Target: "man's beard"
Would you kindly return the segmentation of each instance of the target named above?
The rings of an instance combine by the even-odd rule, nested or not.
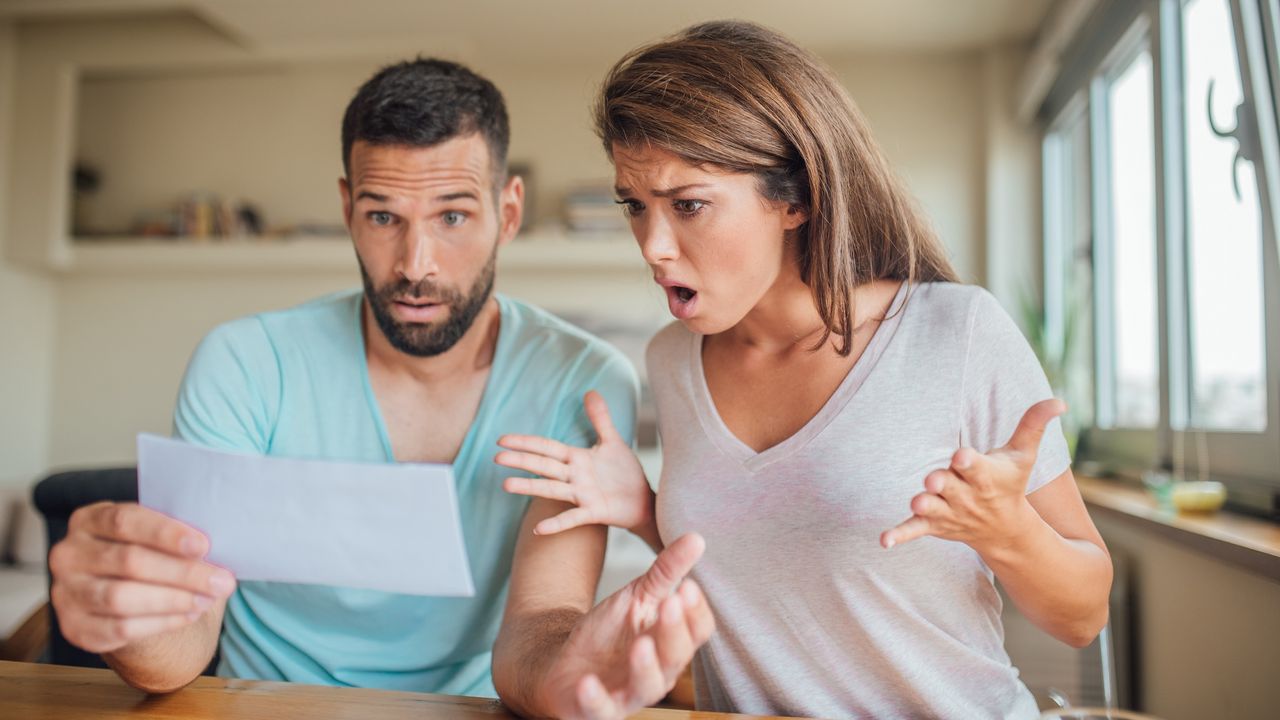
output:
[[[448,351],[461,339],[470,328],[492,293],[495,274],[496,248],[468,293],[464,295],[457,287],[445,286],[425,278],[416,284],[404,279],[375,288],[361,259],[359,263],[367,302],[382,333],[393,347],[402,352],[417,357],[432,357]],[[442,320],[432,323],[399,322],[393,315],[392,306],[398,298],[429,298],[448,308],[447,316]]]

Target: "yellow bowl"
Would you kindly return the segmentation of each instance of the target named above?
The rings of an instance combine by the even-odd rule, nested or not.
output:
[[[1172,503],[1179,511],[1188,512],[1212,512],[1222,508],[1226,498],[1226,489],[1222,483],[1214,481],[1195,481],[1193,482],[1181,482],[1174,484],[1172,491]]]

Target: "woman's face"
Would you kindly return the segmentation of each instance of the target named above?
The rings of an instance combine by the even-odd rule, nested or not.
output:
[[[760,196],[756,176],[693,165],[666,150],[652,148],[630,148],[615,144],[612,151],[619,202],[625,206],[633,233],[657,283],[665,289],[671,313],[693,332],[710,335],[733,328],[782,280],[798,281],[798,268],[784,241],[784,234],[804,223],[804,213]]]

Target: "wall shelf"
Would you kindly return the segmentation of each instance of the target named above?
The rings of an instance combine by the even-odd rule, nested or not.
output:
[[[343,237],[301,237],[267,240],[208,240],[114,237],[70,240],[69,260],[58,269],[62,274],[74,276],[101,275],[140,275],[178,273],[253,272],[276,273],[355,273],[356,267],[350,241]],[[499,251],[499,270],[505,272],[574,272],[587,270],[644,274],[645,265],[630,234],[615,234],[572,236],[561,232],[535,231],[521,236]]]

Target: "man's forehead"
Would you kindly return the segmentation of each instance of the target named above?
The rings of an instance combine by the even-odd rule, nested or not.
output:
[[[369,184],[402,186],[453,184],[470,185],[480,188],[488,185],[493,174],[487,144],[479,134],[455,138],[427,147],[394,144],[378,144],[362,141],[353,144],[351,162],[351,181],[354,188]]]

